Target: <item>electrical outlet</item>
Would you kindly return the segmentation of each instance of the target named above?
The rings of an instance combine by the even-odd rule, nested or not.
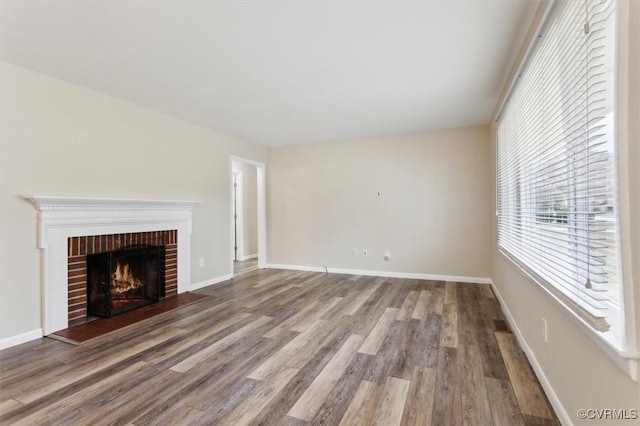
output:
[[[362,257],[368,257],[368,250],[366,249],[362,249]]]
[[[204,259],[205,258],[201,257],[199,259],[199,267],[202,267],[200,268],[204,267],[205,263],[204,264]]]
[[[543,339],[545,343],[548,343],[548,326],[547,322],[545,318],[542,318],[542,329]]]
[[[359,254],[359,250],[357,248],[353,248],[352,251],[352,255],[354,256],[358,256]]]

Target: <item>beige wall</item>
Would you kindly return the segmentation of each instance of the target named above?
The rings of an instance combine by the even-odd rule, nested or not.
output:
[[[200,200],[205,202],[195,209],[192,240],[192,282],[196,283],[213,279],[231,273],[230,185],[229,154],[263,162],[265,153],[263,149],[222,134],[216,133],[168,116],[24,69],[3,62],[1,70],[1,205],[0,340],[41,328],[41,303],[40,254],[36,244],[36,209],[20,196],[24,194]],[[206,265],[200,269],[197,261],[202,256]]]
[[[490,254],[487,249],[490,243],[491,178],[489,126],[477,127],[371,139],[275,148],[267,150],[268,262],[272,264],[319,266],[360,270],[477,277],[490,277]],[[352,256],[352,248],[368,249],[368,257]],[[391,251],[391,261],[385,263],[383,256],[386,250]]]
[[[576,322],[497,250],[496,235],[496,223],[493,219],[493,280],[540,367],[571,421],[576,424],[595,425],[629,424],[633,421],[593,420],[580,420],[576,414],[579,408],[640,409],[640,383],[633,381],[594,341]],[[638,226],[640,213],[640,131],[637,119],[640,115],[640,65],[640,2],[618,2],[622,10],[621,16],[622,32],[620,43],[621,74],[620,79],[619,134],[622,149],[628,143],[628,150],[620,150],[621,172],[620,180],[624,214],[629,216],[631,225],[621,230],[624,238],[631,243],[625,259],[628,273],[625,278],[630,281],[633,293],[626,295],[628,303],[636,311],[636,319],[640,313],[640,230]],[[543,342],[541,321],[543,317],[548,321],[549,343]],[[637,319],[630,324],[636,339],[640,340]],[[492,126],[492,140],[495,141],[495,126]],[[628,5],[632,8],[631,14],[626,13]]]

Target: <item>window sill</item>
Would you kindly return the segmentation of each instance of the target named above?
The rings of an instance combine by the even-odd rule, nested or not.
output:
[[[606,336],[610,333],[601,333],[596,331],[584,320],[548,289],[546,285],[542,283],[526,270],[516,261],[513,260],[509,253],[498,247],[499,253],[503,256],[522,274],[529,280],[536,284],[556,304],[561,307],[561,310],[577,323],[584,331],[589,338],[608,355],[610,359],[630,377],[633,381],[638,382],[638,372],[640,357],[640,353],[634,349],[625,348],[623,342],[614,342],[614,336]]]

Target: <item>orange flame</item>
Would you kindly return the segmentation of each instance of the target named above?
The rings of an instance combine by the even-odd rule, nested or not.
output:
[[[117,293],[122,293],[139,288],[142,284],[140,280],[135,278],[128,263],[126,263],[123,265],[117,260],[115,270],[112,275],[112,289]]]

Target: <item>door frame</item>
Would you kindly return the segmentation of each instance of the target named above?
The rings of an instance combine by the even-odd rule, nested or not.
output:
[[[231,155],[229,160],[230,192],[230,225],[229,229],[230,233],[230,241],[233,241],[234,212],[233,199],[233,163],[238,162],[251,165],[256,167],[257,175],[257,209],[258,227],[257,231],[258,247],[258,267],[262,269],[266,268],[267,262],[267,247],[266,216],[266,168],[265,163],[255,161],[236,156]],[[233,248],[233,244],[230,244],[230,262],[231,274],[233,277],[233,261],[234,257]]]
[[[234,232],[232,232],[232,240],[235,244],[234,250],[232,252],[232,260],[235,261],[235,259],[242,260],[244,248],[243,245],[243,238],[244,234],[243,229],[244,222],[243,211],[243,175],[242,171],[232,171],[232,185],[237,184],[233,189],[232,208],[232,218],[234,226],[232,228],[235,232],[235,239],[234,236]]]

